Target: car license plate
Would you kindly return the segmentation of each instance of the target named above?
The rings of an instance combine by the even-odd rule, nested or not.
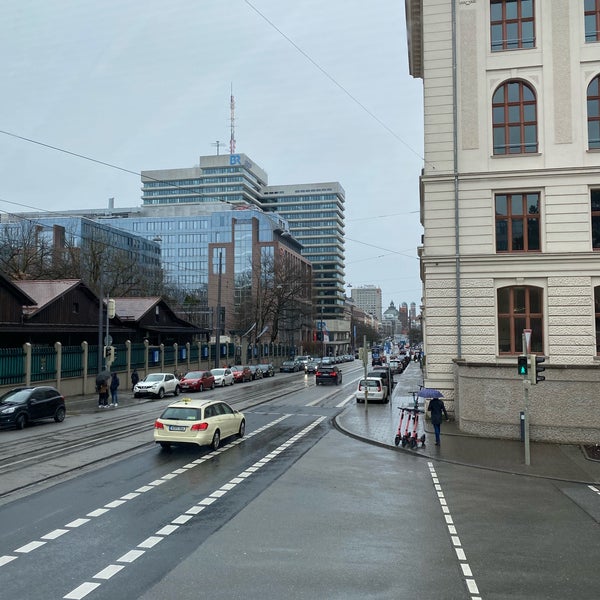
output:
[[[184,426],[180,426],[170,425],[169,427],[169,431],[185,431],[186,429],[186,427]]]

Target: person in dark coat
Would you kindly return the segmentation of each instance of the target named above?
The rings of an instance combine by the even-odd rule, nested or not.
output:
[[[120,383],[117,373],[113,372],[110,383],[110,389],[112,405],[114,408],[118,407],[118,390]]]
[[[136,368],[135,367],[133,371],[131,374],[132,392],[135,386],[139,381],[139,375]]]
[[[431,421],[434,428],[435,436],[435,445],[440,445],[440,439],[442,416],[443,414],[446,421],[448,420],[448,415],[443,401],[439,398],[434,398],[430,400],[427,410],[431,412]]]

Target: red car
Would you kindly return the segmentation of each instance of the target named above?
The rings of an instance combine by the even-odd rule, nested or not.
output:
[[[247,381],[251,381],[253,378],[251,370],[248,366],[236,365],[230,368],[233,374],[235,383],[242,383]]]
[[[215,385],[215,380],[214,375],[212,375],[210,371],[193,371],[188,373],[182,378],[180,379],[179,384],[181,391],[197,391],[201,392],[207,389],[214,389]]]

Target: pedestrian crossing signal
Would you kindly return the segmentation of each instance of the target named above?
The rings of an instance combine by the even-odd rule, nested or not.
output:
[[[523,376],[527,376],[528,372],[528,357],[525,355],[520,355],[518,358],[518,374]]]

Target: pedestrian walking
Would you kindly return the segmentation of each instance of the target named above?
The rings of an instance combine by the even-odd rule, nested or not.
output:
[[[132,391],[135,386],[139,381],[139,375],[136,368],[135,367],[131,375]]]
[[[108,408],[108,401],[109,389],[107,380],[103,380],[103,381],[99,383],[98,387],[99,399],[99,403],[98,408]]]
[[[448,420],[448,415],[443,401],[439,398],[432,398],[429,403],[427,410],[431,412],[431,421],[434,428],[435,438],[435,445],[440,446],[440,439],[442,416],[443,414],[446,421]]]
[[[110,385],[111,401],[114,408],[118,407],[118,390],[120,383],[117,373],[113,372],[111,378]]]

